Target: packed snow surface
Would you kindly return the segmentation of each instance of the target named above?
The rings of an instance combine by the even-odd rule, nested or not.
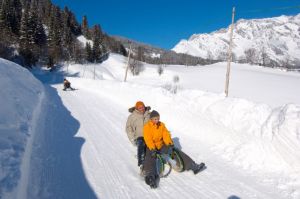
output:
[[[45,92],[36,128],[38,133],[34,136],[27,194],[27,198],[233,198],[286,198],[295,199],[300,198],[300,101],[299,91],[300,74],[248,65],[233,64],[228,99],[223,94],[226,70],[226,63],[218,63],[213,65],[192,67],[176,66],[166,66],[161,77],[157,71],[158,66],[145,64],[144,69],[139,76],[132,76],[129,72],[126,83],[124,79],[127,59],[121,56],[112,54],[108,60],[101,64],[77,65],[67,65],[55,72],[38,70],[34,71],[35,76],[43,82]],[[197,162],[206,162],[207,169],[195,176],[192,172],[177,173],[173,170],[168,177],[160,179],[159,188],[153,191],[140,176],[135,155],[137,150],[129,141],[125,132],[125,123],[129,114],[128,110],[139,99],[161,114],[161,119],[170,131],[176,146],[188,154]],[[76,91],[62,91],[62,81],[65,76],[70,80]]]

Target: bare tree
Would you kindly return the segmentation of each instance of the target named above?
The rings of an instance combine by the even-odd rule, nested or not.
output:
[[[217,59],[221,61],[225,61],[226,60],[228,55],[227,56],[227,52],[223,51],[221,52],[220,52],[217,58]]]
[[[173,82],[176,83],[180,82],[179,81],[179,76],[177,75],[176,74],[173,78]]]
[[[140,71],[141,73],[144,69],[144,67],[142,63],[142,62],[139,61],[135,59],[131,58],[129,62],[129,68],[132,74],[132,75],[136,76],[140,74]]]
[[[137,60],[138,60],[143,62],[144,60],[144,50],[140,45],[137,50]]]
[[[168,83],[163,86],[163,88],[164,88],[169,91],[173,94],[176,94],[178,90],[178,86],[179,88],[178,84],[179,80],[179,76],[178,75],[174,75],[176,76],[173,76],[173,81],[172,83]]]
[[[256,52],[254,48],[250,48],[244,51],[246,60],[246,62],[252,64],[256,63]]]
[[[164,70],[163,65],[159,65],[158,68],[158,74],[161,76],[163,74]]]
[[[237,61],[237,57],[235,53],[233,51],[231,57],[232,55],[232,62],[236,62]]]
[[[292,63],[291,59],[289,55],[285,55],[283,60],[281,62],[281,66],[285,68],[290,69],[293,67],[292,64]]]
[[[261,64],[262,66],[266,66],[270,63],[270,59],[266,51],[266,49],[264,45],[263,45],[260,50],[261,60]]]

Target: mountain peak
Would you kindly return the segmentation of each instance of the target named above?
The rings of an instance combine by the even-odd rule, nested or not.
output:
[[[283,15],[278,17],[259,19],[250,19],[252,20],[241,19],[236,22],[234,27],[233,42],[233,54],[234,61],[240,62],[244,62],[269,66],[295,67],[300,65],[300,61],[299,57],[300,53],[300,14],[293,16],[287,16]],[[187,40],[181,40],[172,50],[178,53],[184,53],[208,59],[221,60],[226,60],[229,42],[229,27],[206,34],[194,34]]]

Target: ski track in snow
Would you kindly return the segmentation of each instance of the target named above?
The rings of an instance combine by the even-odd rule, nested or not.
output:
[[[177,173],[173,171],[167,178],[160,179],[159,188],[153,191],[139,175],[135,157],[136,150],[129,142],[125,132],[125,125],[128,114],[127,107],[122,106],[101,93],[94,93],[84,87],[89,85],[83,85],[76,91],[65,92],[61,90],[61,85],[52,83],[51,85],[45,84],[46,99],[43,105],[44,111],[40,119],[40,133],[36,136],[33,148],[31,178],[28,190],[28,198],[34,199],[43,198],[70,198],[74,199],[91,198],[226,198],[286,198],[288,193],[280,192],[275,182],[264,182],[264,177],[248,173],[236,167],[217,156],[212,149],[207,148],[205,144],[198,140],[186,138],[181,144],[183,150],[197,161],[204,161],[207,165],[207,169],[195,176],[190,172]],[[216,126],[214,129],[200,129],[209,131],[216,130],[224,131],[224,127],[217,128],[218,126],[202,116],[201,123],[211,123],[203,126]],[[197,151],[197,157],[188,151]],[[57,77],[52,80],[57,81],[61,78]],[[186,141],[190,142],[190,146],[186,145]],[[179,109],[176,113],[181,113]]]

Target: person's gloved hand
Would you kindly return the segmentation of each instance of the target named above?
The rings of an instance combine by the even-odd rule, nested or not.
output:
[[[151,150],[150,149],[150,153],[152,157],[156,157],[157,154],[159,154],[159,151],[155,149]]]
[[[175,145],[172,144],[168,145],[168,147],[169,151],[173,152],[174,150],[174,146]]]
[[[142,144],[143,142],[144,144],[144,140],[143,137],[137,137],[139,138],[135,139],[136,146],[138,146]]]
[[[129,141],[131,142],[133,146],[137,146],[136,139],[131,140]]]

